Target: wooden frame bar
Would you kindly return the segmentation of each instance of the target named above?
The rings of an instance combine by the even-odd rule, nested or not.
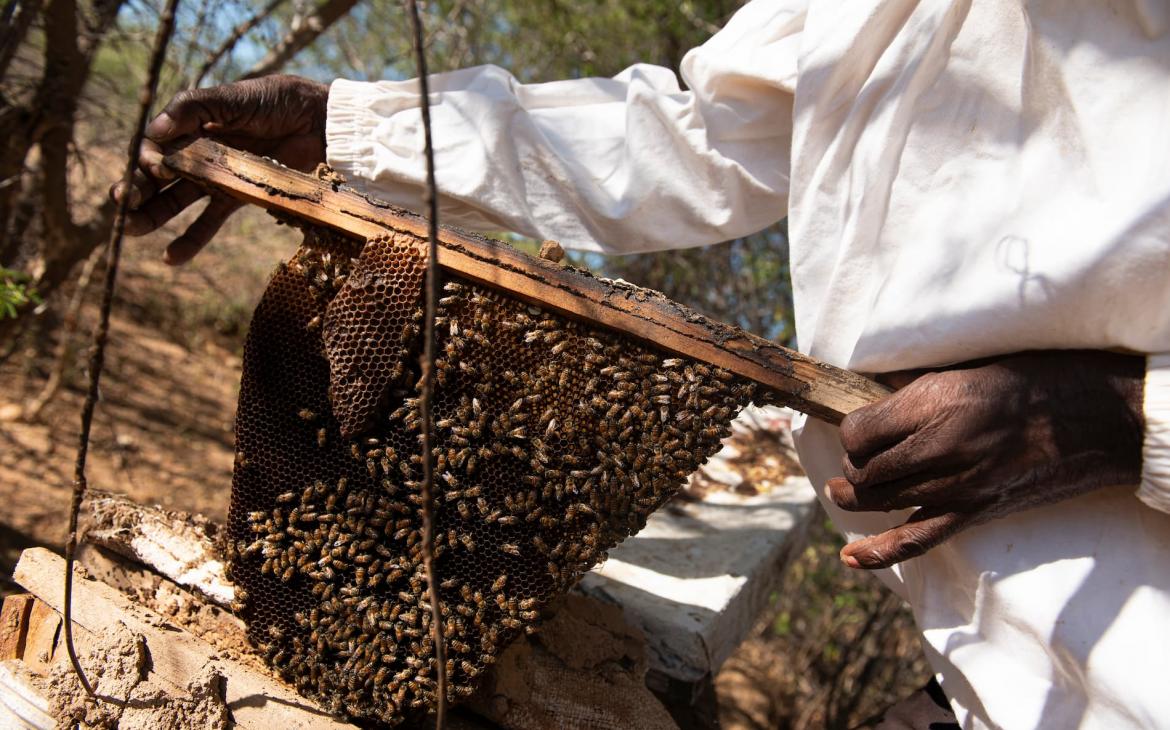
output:
[[[500,242],[444,227],[440,232],[438,264],[450,272],[505,291],[522,300],[622,332],[665,349],[722,367],[780,393],[788,406],[831,423],[838,423],[846,413],[880,399],[889,391],[874,381],[819,361],[723,323],[712,321],[654,292],[595,277],[588,273],[532,257]],[[394,232],[411,234],[425,250],[426,221],[421,217],[259,157],[202,138],[166,157],[166,164],[182,176],[252,204],[366,240]]]

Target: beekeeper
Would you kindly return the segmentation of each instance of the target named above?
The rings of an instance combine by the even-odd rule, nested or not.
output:
[[[801,460],[834,520],[852,541],[841,553],[846,565],[873,570],[913,608],[930,659],[960,724],[973,727],[1157,726],[1170,718],[1170,253],[1170,8],[1152,0],[1105,2],[824,2],[753,0],[681,64],[684,92],[672,70],[636,64],[615,77],[524,85],[496,66],[473,68],[433,77],[433,124],[442,221],[476,229],[505,229],[587,250],[636,252],[704,245],[752,233],[788,215],[799,349],[838,366],[886,376],[900,391],[833,427],[811,420],[796,422]],[[134,192],[131,233],[153,231],[203,194],[189,182],[158,192],[172,174],[161,165],[162,150],[193,135],[210,134],[305,170],[325,159],[358,190],[418,209],[424,176],[416,81],[318,85],[295,77],[277,76],[181,94],[151,123]],[[171,263],[185,262],[207,243],[236,204],[218,197],[165,253]]]

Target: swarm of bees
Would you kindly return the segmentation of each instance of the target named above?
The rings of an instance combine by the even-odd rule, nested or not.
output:
[[[240,589],[239,611],[270,664],[301,691],[336,714],[395,723],[433,708],[436,699],[430,608],[422,556],[418,328],[422,293],[415,260],[392,240],[370,241],[362,250],[308,233],[308,245],[275,275],[256,313],[248,341],[237,423],[237,464],[231,510],[231,572]],[[632,533],[718,448],[735,413],[759,394],[753,385],[717,368],[657,351],[608,331],[581,324],[476,284],[447,276],[439,304],[435,402],[436,556],[450,701],[474,694],[480,678],[512,639],[538,629],[542,609]],[[344,374],[354,382],[380,382],[377,417],[357,436],[345,437],[335,409],[337,396],[356,390],[337,387],[338,368],[326,358],[322,332],[341,317],[358,321],[366,339]],[[369,311],[370,301],[343,295],[357,271],[364,287],[379,277],[393,294],[378,311]],[[362,373],[379,347],[398,356],[376,361],[376,372]]]

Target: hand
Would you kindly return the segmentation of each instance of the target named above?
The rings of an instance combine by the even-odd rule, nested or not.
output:
[[[853,511],[882,511],[918,507],[905,524],[844,546],[840,558],[852,568],[884,568],[921,554],[968,527],[1018,511],[1066,499],[1106,486],[1139,482],[1144,424],[1142,413],[1144,358],[1096,351],[1055,351],[1018,354],[925,374],[895,374],[890,385],[908,384],[883,400],[849,414],[841,424],[840,435],[845,451],[843,476],[827,483],[830,498],[842,509]]]
[[[133,183],[127,190],[117,183],[109,191],[116,202],[129,193],[132,211],[127,220],[127,234],[138,236],[155,230],[208,193],[191,181],[181,180],[166,187],[177,176],[162,162],[165,152],[199,137],[209,137],[230,146],[273,158],[291,168],[307,172],[325,160],[325,126],[328,86],[289,75],[272,75],[216,87],[180,92],[147,127]],[[168,245],[163,259],[170,264],[181,264],[191,259],[208,243],[240,203],[222,194],[212,194],[210,203],[186,231]]]

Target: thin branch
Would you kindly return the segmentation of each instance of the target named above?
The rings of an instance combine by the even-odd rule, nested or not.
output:
[[[267,75],[280,69],[296,54],[311,43],[358,4],[359,0],[325,0],[301,23],[295,27],[263,58],[241,78],[246,79]]]
[[[86,263],[79,278],[76,288],[68,304],[61,332],[53,369],[38,395],[23,408],[22,420],[30,423],[37,421],[47,404],[56,396],[64,379],[65,371],[74,354],[73,338],[79,323],[82,304],[101,255],[95,250]]]
[[[40,11],[42,2],[38,0],[9,0],[3,10],[3,15],[0,19],[0,79],[5,76],[18,47],[24,40],[33,20]]]
[[[73,641],[72,622],[72,600],[73,572],[77,540],[77,527],[81,504],[87,488],[86,463],[93,418],[98,398],[113,299],[130,196],[126,194],[117,206],[107,250],[107,265],[99,317],[88,365],[88,388],[81,414],[81,425],[70,508],[67,541],[65,547],[65,567],[63,604],[65,641],[69,660],[81,685],[92,698],[97,697],[80,664]],[[127,151],[127,161],[121,183],[128,187],[131,183],[150,110],[153,104],[168,44],[174,29],[175,11],[179,0],[167,0],[159,24],[153,47],[147,78],[139,93],[139,112],[134,134]]]
[[[254,15],[237,26],[223,42],[208,58],[190,83],[188,88],[197,88],[205,77],[221,58],[230,53],[243,37],[275,12],[275,11],[288,0],[269,0],[268,4]]]
[[[435,172],[429,100],[429,88],[422,22],[416,0],[406,0],[412,24],[413,39],[420,90],[419,102],[424,132],[424,151],[427,175],[423,201],[428,213],[428,251],[426,271],[424,349],[421,366],[423,387],[420,396],[420,407],[422,424],[423,476],[422,503],[423,531],[423,555],[430,605],[436,681],[436,729],[441,730],[445,727],[447,696],[446,656],[439,591],[434,555],[434,511],[433,416],[432,409],[435,354],[435,326],[438,298],[437,242],[438,238],[438,195]]]

